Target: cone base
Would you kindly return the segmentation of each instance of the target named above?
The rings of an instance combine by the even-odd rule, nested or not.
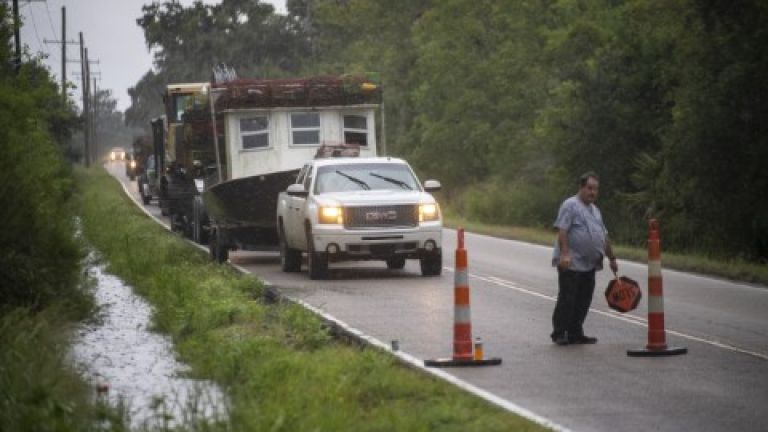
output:
[[[681,347],[669,347],[662,349],[647,349],[647,348],[635,350],[628,350],[627,353],[628,356],[637,357],[649,357],[664,356],[681,355],[687,353],[687,348]]]
[[[447,358],[443,359],[432,359],[424,361],[424,365],[428,367],[453,367],[476,366],[484,366],[499,365],[503,362],[501,358],[491,358],[480,360],[476,360],[472,359],[466,360]]]

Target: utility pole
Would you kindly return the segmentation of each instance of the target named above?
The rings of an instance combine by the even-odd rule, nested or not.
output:
[[[97,120],[98,108],[97,97],[98,93],[97,84],[97,78],[93,76],[93,90],[92,101],[93,109],[91,125],[92,131],[92,150],[93,148],[92,160],[96,161],[98,154],[97,147],[99,147],[97,143]]]
[[[67,44],[76,45],[79,43],[73,40],[67,41],[66,38],[66,8],[62,6],[62,36],[61,40],[51,40],[45,39],[43,40],[45,44],[61,44],[62,55],[61,74],[61,83],[63,103],[66,105],[67,94],[66,91],[66,79],[67,75],[66,70],[66,63],[71,62],[67,60],[66,47]],[[73,62],[79,63],[82,61],[80,60]]]
[[[83,32],[79,32],[81,60],[81,73],[82,93],[84,126],[83,130],[84,140],[84,162],[86,167],[90,167],[90,162],[89,123],[88,118],[89,109],[87,85],[89,80],[86,67],[88,63],[87,58],[87,50],[84,46]]]
[[[18,0],[13,0],[14,31],[15,45],[15,49],[14,68],[16,73],[18,74],[21,64],[21,53],[20,30],[20,24],[19,11]]]
[[[85,89],[84,87],[85,94],[84,98],[88,102],[84,109],[84,113],[86,117],[86,126],[85,133],[88,137],[89,149],[89,159],[91,163],[95,162],[93,158],[94,148],[94,144],[92,138],[92,129],[93,123],[91,98],[90,69],[89,57],[88,52],[88,48],[84,48],[85,60],[84,59],[85,69]]]
[[[62,67],[61,78],[62,102],[65,107],[67,101],[66,82],[66,46],[67,42],[66,37],[66,7],[62,5],[62,35],[61,44],[62,54],[62,58],[61,69]]]

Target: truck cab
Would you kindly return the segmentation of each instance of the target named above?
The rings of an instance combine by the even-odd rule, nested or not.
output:
[[[407,259],[419,259],[423,276],[440,275],[442,270],[442,220],[439,205],[431,193],[440,189],[440,182],[428,179],[423,185],[405,160],[387,157],[332,157],[315,159],[304,165],[295,182],[279,195],[277,215],[282,269],[287,272],[301,271],[302,253],[306,253],[310,279],[323,279],[328,276],[328,263],[355,260],[383,260],[389,269],[403,269]]]

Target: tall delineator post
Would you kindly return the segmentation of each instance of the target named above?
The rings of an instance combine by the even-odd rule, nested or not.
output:
[[[665,330],[662,274],[659,226],[657,219],[650,219],[649,224],[648,248],[648,340],[645,349],[627,351],[628,356],[661,356],[678,355],[687,353],[687,348],[677,347],[673,348],[667,347]]]
[[[457,232],[457,248],[455,254],[454,287],[454,318],[453,357],[446,359],[433,359],[424,361],[425,366],[441,367],[498,365],[502,363],[502,358],[475,358],[473,350],[470,302],[470,295],[467,251],[464,246],[464,228],[459,228]]]

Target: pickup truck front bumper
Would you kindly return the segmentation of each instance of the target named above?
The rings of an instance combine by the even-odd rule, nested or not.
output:
[[[330,261],[357,260],[370,260],[385,259],[397,256],[408,258],[423,258],[427,256],[440,254],[442,246],[442,227],[439,223],[432,226],[422,226],[415,228],[363,230],[351,230],[338,226],[316,227],[313,232],[314,250],[326,252]]]

